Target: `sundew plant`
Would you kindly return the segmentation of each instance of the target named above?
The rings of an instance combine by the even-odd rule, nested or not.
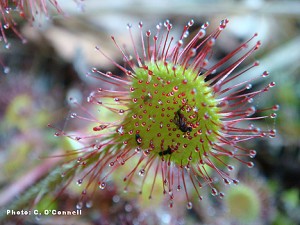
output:
[[[62,14],[62,11],[57,1],[55,0],[14,0],[10,1],[6,0],[0,0],[0,15],[1,13],[0,19],[1,39],[5,44],[6,48],[10,48],[10,44],[6,36],[5,31],[10,29],[21,39],[23,43],[27,42],[18,29],[18,20],[25,20],[31,23],[35,22],[36,20],[39,21],[39,18],[35,18],[43,16],[49,17],[49,8],[54,8],[58,13]]]
[[[260,129],[255,122],[267,118],[275,118],[279,105],[259,109],[254,106],[255,98],[269,91],[276,83],[271,82],[259,90],[252,90],[251,82],[268,76],[268,71],[263,71],[254,78],[247,79],[247,72],[260,64],[256,61],[242,70],[235,69],[261,46],[260,41],[255,41],[257,33],[216,63],[211,63],[214,45],[230,20],[224,19],[213,32],[207,34],[208,22],[204,23],[193,36],[189,35],[189,29],[195,24],[192,19],[184,27],[180,36],[175,38],[172,34],[172,23],[167,20],[163,23],[159,23],[154,31],[144,31],[142,21],[137,27],[140,31],[140,39],[135,42],[132,31],[133,25],[127,24],[133,52],[129,52],[113,35],[111,39],[125,62],[121,65],[111,58],[98,45],[95,49],[120,70],[122,74],[114,74],[109,71],[101,71],[94,67],[88,75],[108,84],[108,88],[98,88],[87,97],[88,104],[94,104],[100,111],[99,115],[94,115],[72,98],[70,102],[82,109],[82,113],[72,113],[71,118],[87,121],[93,123],[92,134],[73,135],[57,129],[56,136],[66,136],[79,142],[88,143],[83,147],[65,155],[74,158],[70,161],[76,165],[63,171],[62,175],[66,181],[71,179],[83,188],[78,208],[82,208],[82,202],[90,198],[97,189],[105,189],[111,177],[118,177],[118,169],[128,170],[127,175],[118,178],[123,180],[125,192],[132,188],[134,192],[146,194],[151,198],[155,187],[160,186],[162,195],[166,197],[171,208],[176,201],[176,195],[182,192],[185,196],[187,208],[191,209],[195,199],[191,199],[191,190],[202,200],[202,187],[209,188],[213,196],[223,197],[224,193],[215,184],[222,182],[226,185],[239,183],[238,178],[231,175],[234,163],[239,162],[250,168],[255,165],[251,160],[256,154],[255,149],[247,149],[243,143],[258,138],[273,137],[277,134],[275,129]],[[115,120],[108,122],[100,112],[107,111],[117,115]],[[151,179],[151,188],[145,193],[144,186]],[[235,82],[239,77],[244,77],[244,81]]]

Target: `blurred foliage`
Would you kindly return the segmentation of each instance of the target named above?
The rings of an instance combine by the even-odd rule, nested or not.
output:
[[[11,30],[7,30],[6,34],[11,44],[10,50],[1,45],[0,62],[5,73],[0,73],[0,197],[13,195],[0,205],[1,211],[14,200],[25,196],[29,187],[34,186],[38,189],[49,172],[57,162],[45,167],[47,160],[39,156],[49,156],[54,153],[65,154],[72,148],[77,147],[76,143],[53,137],[56,129],[48,128],[47,123],[63,129],[75,130],[83,124],[70,119],[70,114],[77,111],[69,102],[69,97],[76,97],[84,106],[90,92],[105,84],[84,75],[94,66],[107,70],[115,71],[110,63],[93,50],[98,43],[116,61],[121,62],[122,58],[109,38],[113,34],[118,38],[118,42],[125,43],[130,50],[130,41],[126,26],[127,21],[137,25],[141,19],[148,28],[168,18],[174,24],[174,32],[191,18],[200,24],[205,21],[210,21],[213,27],[224,17],[228,17],[232,23],[224,33],[216,47],[215,58],[219,59],[239,43],[257,31],[263,43],[263,48],[251,60],[260,60],[262,66],[250,72],[249,77],[259,75],[266,69],[272,75],[267,79],[276,81],[277,86],[265,96],[258,98],[258,105],[280,105],[280,110],[274,124],[272,119],[265,126],[271,130],[275,125],[278,135],[273,139],[256,140],[252,145],[258,152],[255,162],[258,168],[245,171],[236,165],[237,172],[242,185],[225,190],[229,198],[222,199],[211,198],[204,188],[202,195],[206,197],[190,211],[182,210],[185,206],[179,204],[170,210],[159,203],[164,199],[148,200],[146,195],[136,199],[129,194],[119,194],[124,185],[123,181],[110,183],[108,190],[97,191],[93,199],[84,206],[84,216],[79,218],[45,217],[39,220],[28,218],[27,224],[67,224],[67,220],[74,224],[234,224],[264,224],[277,225],[286,224],[293,225],[300,224],[300,181],[300,74],[300,46],[300,1],[294,1],[220,1],[138,1],[134,0],[118,1],[108,1],[86,0],[83,8],[82,1],[78,1],[78,9],[73,1],[59,1],[66,16],[56,16],[38,25],[33,25],[23,21],[17,27],[29,42],[22,44],[20,40]],[[243,223],[237,218],[232,218],[234,211],[228,211],[231,206],[241,210],[241,197],[233,204],[230,198],[241,191],[250,199],[254,208],[259,204],[261,216],[256,210],[246,216],[257,218]],[[67,188],[63,194],[53,202],[51,207],[63,210],[73,210],[78,202],[78,191],[75,184]],[[34,171],[42,171],[30,184],[20,188],[19,193],[13,193],[11,187],[28,174]],[[52,201],[53,196],[49,194],[37,207],[44,208]],[[16,218],[12,218],[6,224],[14,224]],[[254,83],[254,88],[267,83]],[[146,185],[149,193],[151,188],[151,183]],[[60,171],[54,171],[55,176],[59,176]],[[101,120],[110,119],[109,115]],[[88,125],[87,130],[93,129]],[[119,172],[126,174],[126,170]],[[139,33],[134,33],[135,38]]]

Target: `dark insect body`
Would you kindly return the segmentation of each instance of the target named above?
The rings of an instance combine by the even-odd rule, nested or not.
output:
[[[174,122],[181,131],[185,133],[186,132],[190,132],[192,131],[192,127],[191,127],[186,123],[186,119],[182,113],[181,112],[181,111],[184,106],[184,104],[175,114],[174,118]]]
[[[172,150],[168,145],[168,149],[161,152],[159,152],[159,156],[161,156],[170,154],[170,155],[174,152]]]

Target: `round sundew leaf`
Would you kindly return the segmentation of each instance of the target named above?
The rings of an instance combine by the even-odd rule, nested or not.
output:
[[[226,195],[226,196],[225,200],[228,207],[228,210],[231,217],[240,221],[241,222],[248,222],[253,221],[257,219],[260,213],[261,208],[259,196],[254,190],[247,186],[242,184],[239,185],[234,187],[230,189]]]
[[[128,176],[132,170],[132,165],[136,165],[138,162],[138,157],[136,156],[132,158],[131,157],[131,161],[126,163],[121,167],[116,169],[112,175],[112,179],[114,183],[123,197],[130,200],[134,199],[138,200],[140,206],[144,208],[154,207],[155,206],[159,207],[164,199],[161,197],[161,193],[163,193],[163,184],[162,180],[156,177],[154,185],[152,191],[152,186],[154,181],[155,173],[154,169],[146,169],[143,175],[139,172],[144,169],[143,168],[144,165],[142,163],[141,167],[136,170],[132,177]],[[140,193],[137,199],[136,197],[136,193]],[[143,187],[137,184],[143,183]],[[124,177],[126,179],[124,182]],[[150,195],[152,197],[149,199]]]
[[[43,196],[42,200],[37,203],[39,204],[35,205],[35,208],[33,208],[39,212],[44,212],[44,210],[55,210],[59,207],[58,206],[57,202],[53,200],[54,198],[55,197],[48,194],[44,196]]]
[[[27,94],[17,95],[14,99],[13,98],[9,106],[7,107],[5,120],[10,124],[14,126],[15,126],[21,130],[25,130],[28,129],[28,118],[33,107],[33,102],[30,96],[26,95]]]
[[[171,155],[171,161],[177,164],[185,165],[190,161],[199,161],[199,154],[194,152],[199,149],[201,155],[211,150],[211,144],[215,141],[220,128],[217,103],[212,93],[211,89],[204,80],[205,79],[191,70],[180,66],[176,66],[176,73],[172,69],[174,65],[170,63],[166,66],[163,62],[147,63],[147,69],[141,68],[135,68],[135,74],[136,78],[132,80],[131,88],[135,89],[130,95],[132,101],[128,107],[129,109],[123,120],[124,135],[115,138],[126,141],[132,146],[138,146],[144,150],[149,150],[152,154],[161,155]],[[131,134],[127,133],[131,130]]]

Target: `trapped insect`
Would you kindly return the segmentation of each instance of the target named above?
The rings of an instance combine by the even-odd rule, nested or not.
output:
[[[161,152],[158,153],[160,157],[161,156],[168,155],[169,154],[170,156],[173,152],[173,151],[170,147],[169,145],[167,149],[168,150],[165,150]]]
[[[174,120],[174,122],[182,132],[190,132],[192,131],[192,127],[191,126],[187,124],[187,120],[186,118],[181,112],[182,108],[186,105],[183,105],[175,114],[173,122]]]

